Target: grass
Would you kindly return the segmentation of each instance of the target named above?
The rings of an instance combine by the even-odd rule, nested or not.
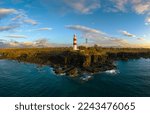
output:
[[[129,59],[133,57],[134,59],[134,56],[143,57],[143,55],[147,57],[150,57],[150,49],[142,48],[106,48],[98,47],[98,46],[86,48],[82,46],[80,46],[79,49],[79,51],[73,51],[71,47],[70,48],[66,47],[62,48],[32,48],[14,49],[13,48],[7,49],[0,49],[0,55],[2,55],[1,58],[11,59],[23,61],[35,63],[39,63],[44,64],[48,62],[50,62],[54,59],[59,59],[58,55],[59,56],[68,56],[68,58],[70,53],[70,57],[75,55],[75,53],[77,53],[79,54],[75,56],[78,57],[78,55],[84,56],[88,56],[95,55],[105,58],[123,58],[121,57],[128,58],[129,56]],[[69,52],[68,55],[65,55],[64,51],[65,52]]]

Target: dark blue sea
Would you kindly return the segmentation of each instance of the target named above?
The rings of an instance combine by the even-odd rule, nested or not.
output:
[[[138,60],[120,61],[116,61],[117,69],[100,73],[94,75],[88,79],[80,77],[81,78],[71,78],[67,76],[59,76],[54,74],[52,68],[47,66],[42,66],[42,67],[34,64],[24,63],[20,63],[16,61],[8,60],[0,60],[0,96],[9,97],[150,97],[150,59],[136,59]]]

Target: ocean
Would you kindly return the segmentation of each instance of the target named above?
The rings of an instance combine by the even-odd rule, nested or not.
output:
[[[115,63],[117,67],[117,69],[99,73],[92,76],[91,75],[86,76],[86,73],[84,77],[72,78],[68,76],[62,75],[64,76],[57,75],[54,73],[52,68],[48,66],[39,66],[35,64],[25,63],[20,63],[16,61],[12,60],[0,60],[0,97],[150,97],[150,59],[142,59],[141,57],[141,59],[125,61],[118,61]]]

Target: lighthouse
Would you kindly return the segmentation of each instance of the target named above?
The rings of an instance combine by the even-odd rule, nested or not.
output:
[[[78,50],[77,47],[77,39],[76,35],[74,35],[73,40],[73,50]]]

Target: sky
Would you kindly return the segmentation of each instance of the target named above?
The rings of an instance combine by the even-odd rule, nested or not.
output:
[[[72,45],[73,35],[76,34],[78,39],[78,45],[85,45],[85,39],[88,39],[88,45],[98,45],[108,47],[146,47],[150,48],[150,0],[0,0],[0,48],[17,47],[41,47],[70,46]]]

